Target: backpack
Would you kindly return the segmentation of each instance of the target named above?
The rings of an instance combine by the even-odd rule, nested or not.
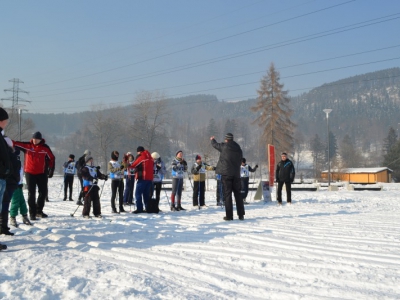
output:
[[[146,208],[147,213],[159,213],[158,205],[157,204],[157,200],[155,198],[151,198],[148,203],[146,207]]]

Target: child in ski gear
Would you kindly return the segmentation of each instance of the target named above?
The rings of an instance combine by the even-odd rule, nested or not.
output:
[[[111,159],[108,164],[108,172],[110,173],[111,183],[111,189],[112,193],[111,198],[111,203],[112,213],[115,213],[125,212],[123,205],[124,181],[123,182],[124,174],[124,170],[125,168],[122,162],[118,162],[119,156],[119,152],[115,150],[111,154]],[[116,209],[115,200],[118,191],[119,212]]]
[[[176,156],[172,162],[172,182],[171,205],[171,211],[176,211],[185,210],[181,205],[181,195],[182,195],[184,175],[188,168],[187,163],[183,157],[183,152],[180,150],[176,152]],[[175,198],[178,206],[175,207]]]
[[[155,189],[156,199],[157,205],[156,205],[158,212],[159,210],[160,195],[162,186],[162,181],[166,172],[166,170],[165,165],[160,156],[158,152],[153,152],[151,155],[154,161],[153,174],[153,183],[151,191],[150,196],[152,199]]]
[[[216,167],[213,167],[203,162],[202,163],[202,159],[200,155],[196,155],[195,160],[195,162],[192,167],[191,172],[193,175],[193,206],[198,206],[200,202],[200,206],[205,206],[205,187],[206,171],[214,171]],[[199,199],[200,197],[200,201],[199,203]]]
[[[28,211],[25,199],[23,193],[23,169],[21,165],[20,166],[20,180],[17,188],[14,192],[11,199],[10,216],[10,225],[18,228],[18,224],[16,220],[16,216],[18,215],[18,211],[21,213],[22,217],[22,222],[27,225],[32,225],[27,215]],[[15,150],[15,154],[18,160],[20,160],[20,156],[19,150]]]
[[[69,201],[73,201],[72,197],[74,176],[76,172],[76,164],[74,158],[76,157],[72,154],[70,154],[68,160],[68,161],[63,164],[64,170],[64,197],[63,201],[67,201],[67,191],[69,188]]]
[[[84,153],[78,160],[76,164],[76,170],[77,174],[80,184],[81,187],[77,203],[75,204],[79,205],[83,205],[83,203],[81,201],[83,197],[83,179],[81,173],[81,169],[87,164],[85,163],[86,157],[87,157],[91,155],[91,151],[87,149],[84,152]]]
[[[233,220],[233,211],[232,192],[234,193],[236,204],[237,214],[240,220],[244,220],[245,212],[241,192],[240,171],[240,167],[242,159],[242,152],[241,148],[233,139],[233,134],[227,133],[225,136],[225,143],[217,143],[214,136],[210,137],[211,145],[221,153],[216,168],[216,172],[221,175],[226,215],[223,219],[227,221]]]
[[[88,218],[90,213],[91,206],[91,202],[93,202],[93,213],[95,217],[101,218],[101,208],[99,194],[100,189],[97,184],[98,180],[99,179],[107,181],[109,176],[103,174],[99,171],[99,167],[93,166],[93,159],[89,154],[85,161],[86,165],[81,169],[81,172],[83,180],[84,206],[82,213],[83,217]]]
[[[25,153],[25,161],[24,166],[26,182],[28,187],[28,199],[30,219],[35,221],[37,217],[44,218],[48,216],[43,211],[45,200],[48,194],[48,178],[52,178],[53,176],[55,164],[55,158],[49,146],[45,142],[40,132],[35,132],[30,142],[23,142],[13,141],[13,146],[21,151]],[[36,185],[38,188],[39,194],[36,202]]]
[[[258,166],[256,164],[254,169],[247,164],[246,163],[246,158],[242,158],[242,163],[240,168],[241,184],[241,189],[243,201],[244,204],[248,204],[248,202],[246,200],[248,194],[249,180],[250,175],[249,172],[254,172],[257,170]]]
[[[288,153],[284,152],[281,155],[281,160],[278,164],[276,170],[276,181],[278,184],[277,193],[277,197],[278,205],[282,205],[282,191],[283,185],[285,185],[287,196],[287,203],[291,203],[291,183],[293,183],[295,176],[295,169],[293,163],[287,158],[287,154]]]
[[[123,197],[123,201],[124,205],[131,205],[133,201],[133,195],[135,180],[135,169],[131,169],[129,170],[127,169],[130,164],[134,161],[134,157],[130,152],[126,152],[128,153],[124,156],[124,160],[123,163],[125,167],[124,175],[125,179],[125,188]]]
[[[145,147],[139,146],[137,149],[137,157],[133,163],[127,169],[135,169],[136,187],[135,197],[136,199],[136,205],[137,209],[132,213],[142,213],[147,206],[149,200],[152,182],[153,180],[153,169],[154,163],[153,159],[148,151],[143,148]]]

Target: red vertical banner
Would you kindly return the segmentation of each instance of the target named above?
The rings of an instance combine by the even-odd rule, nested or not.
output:
[[[269,179],[269,185],[272,186],[274,185],[275,177],[275,171],[274,173],[275,167],[275,148],[273,145],[269,144],[268,145],[268,161]]]

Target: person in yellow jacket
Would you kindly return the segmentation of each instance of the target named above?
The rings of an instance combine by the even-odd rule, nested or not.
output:
[[[203,162],[202,163],[202,159],[200,155],[196,155],[195,159],[196,161],[193,166],[191,170],[191,172],[193,175],[193,206],[198,206],[199,202],[198,202],[200,198],[200,206],[205,206],[205,187],[206,171],[214,171],[215,167],[209,165]]]

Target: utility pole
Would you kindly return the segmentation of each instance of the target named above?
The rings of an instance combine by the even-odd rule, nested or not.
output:
[[[30,93],[19,88],[19,84],[24,82],[17,78],[14,78],[8,81],[13,83],[13,87],[8,89],[5,89],[4,92],[12,92],[13,94],[13,96],[8,98],[1,98],[0,100],[5,100],[12,101],[12,105],[11,107],[12,113],[16,107],[18,107],[19,102],[28,102],[30,103],[31,101],[20,98],[19,95],[21,93],[29,94]]]

